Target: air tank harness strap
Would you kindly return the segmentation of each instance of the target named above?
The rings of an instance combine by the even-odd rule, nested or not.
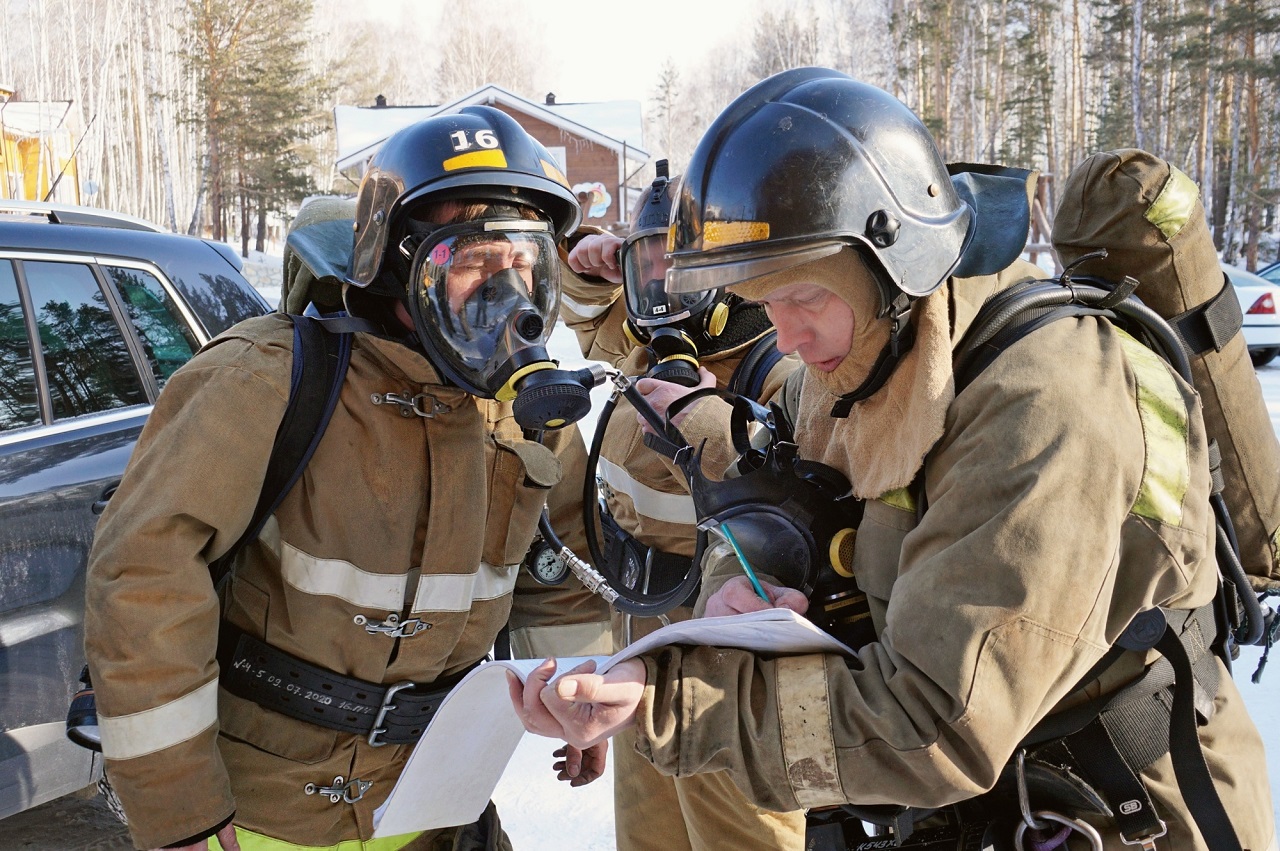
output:
[[[1237,297],[1225,274],[1223,274],[1223,285],[1217,294],[1205,302],[1168,320],[1187,349],[1194,355],[1203,355],[1210,351],[1220,351],[1241,330],[1243,323],[1243,314]]]
[[[1126,650],[1141,651],[1154,648],[1163,655],[1135,682],[1116,692],[1046,718],[1021,744],[1036,761],[1078,769],[1108,803],[1126,843],[1149,847],[1165,829],[1138,774],[1165,753],[1170,753],[1180,792],[1212,851],[1237,851],[1240,847],[1205,764],[1197,732],[1197,712],[1209,718],[1219,683],[1219,669],[1210,645],[1216,629],[1213,603],[1192,611],[1155,609],[1140,613],[1105,658],[1076,686],[1078,690],[1094,679]]]

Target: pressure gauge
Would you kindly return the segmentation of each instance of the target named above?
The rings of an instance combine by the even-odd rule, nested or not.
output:
[[[569,571],[567,563],[546,541],[539,537],[535,539],[525,557],[524,564],[534,578],[542,584],[552,586],[561,584],[567,576]]]

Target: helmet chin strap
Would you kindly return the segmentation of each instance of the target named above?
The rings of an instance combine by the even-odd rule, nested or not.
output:
[[[892,321],[889,341],[873,365],[868,376],[858,388],[839,397],[832,409],[831,416],[839,419],[847,418],[854,404],[870,397],[882,388],[903,358],[911,349],[915,341],[915,328],[909,321],[913,300],[904,293],[899,292],[890,304],[886,314]]]

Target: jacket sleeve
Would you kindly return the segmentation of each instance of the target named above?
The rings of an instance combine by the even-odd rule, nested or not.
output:
[[[884,633],[852,659],[818,655],[772,658],[706,647],[673,647],[647,659],[648,683],[639,713],[638,747],[661,771],[677,775],[726,769],[752,801],[775,811],[848,802],[937,807],[990,789],[1021,737],[1060,701],[1140,609],[1186,594],[1191,573],[1212,569],[1204,508],[1209,488],[1203,432],[1192,393],[1165,371],[1164,392],[1139,383],[1120,350],[1119,333],[1092,319],[1058,321],[1010,348],[954,402],[925,479],[930,509],[902,542],[900,561],[869,565],[856,579],[868,594],[888,598]],[[1175,438],[1149,459],[1146,434],[1159,420]],[[1161,492],[1162,517],[1130,517],[1148,493]],[[1123,559],[1126,533],[1143,544],[1138,568]],[[1158,400],[1145,414],[1134,401]]]
[[[512,654],[515,658],[539,658],[553,656],[609,655],[612,651],[609,606],[602,597],[589,591],[572,573],[558,586],[542,585],[522,567],[517,581],[509,623]],[[577,425],[546,433],[546,442],[560,457],[563,471],[562,479],[550,492],[547,505],[550,524],[567,547],[589,562],[581,511],[584,478],[586,474],[586,450]]]
[[[234,338],[216,341],[171,377],[146,424],[121,483],[99,523],[89,561],[86,594],[86,652],[95,688],[107,772],[127,812],[135,845],[150,849],[198,835],[227,820],[236,808],[217,745],[218,671],[215,654],[219,624],[219,607],[208,564],[228,549],[248,526],[261,488],[274,435],[287,403],[290,356],[288,344],[252,343]],[[276,379],[251,370],[246,363],[274,362]]]
[[[579,275],[570,268],[567,261],[568,250],[585,235],[604,232],[597,228],[581,228],[560,245],[562,289],[560,315],[566,326],[575,332],[583,355],[587,359],[600,361],[615,367],[620,366],[634,347],[623,330],[626,317],[625,306],[621,300],[622,287],[602,278]]]

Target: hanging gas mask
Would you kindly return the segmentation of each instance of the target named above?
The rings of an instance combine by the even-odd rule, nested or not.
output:
[[[857,587],[852,572],[853,543],[864,505],[850,496],[850,484],[843,474],[828,465],[799,458],[797,444],[779,411],[766,408],[743,396],[724,394],[733,404],[731,433],[740,457],[737,467],[739,475],[718,481],[707,478],[701,469],[701,453],[687,447],[678,452],[675,459],[688,478],[700,530],[729,544],[748,575],[763,573],[804,594],[810,602],[807,618],[854,649],[875,639],[866,597]],[[753,448],[747,431],[752,421],[767,430],[769,440],[765,448]]]
[[[557,429],[582,418],[590,409],[589,389],[597,383],[593,372],[560,370],[547,354],[546,343],[554,324],[559,298],[559,267],[553,233],[548,223],[517,218],[484,218],[406,236],[399,249],[411,261],[408,296],[409,309],[420,341],[434,363],[455,384],[474,395],[512,402],[515,419],[524,429]]]

